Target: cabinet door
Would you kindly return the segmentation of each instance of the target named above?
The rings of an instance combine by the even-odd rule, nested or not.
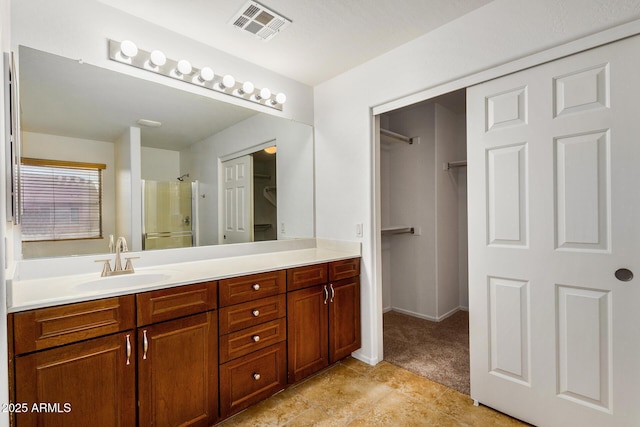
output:
[[[139,409],[139,426],[208,426],[214,424],[217,418],[217,324],[215,312],[207,312],[138,329]]]
[[[17,357],[16,362],[16,402],[27,403],[28,412],[16,414],[16,425],[20,427],[27,426],[135,426],[136,411],[135,402],[135,357],[130,353],[135,346],[133,331],[131,331]]]
[[[288,329],[287,333],[288,339],[288,379],[289,383],[295,382],[329,365],[328,354],[328,291],[326,285],[318,285],[312,287],[288,293],[287,297]]]
[[[360,288],[359,277],[351,278],[334,282],[329,285],[329,342],[330,364],[349,356],[354,351],[360,348],[361,344],[360,301]]]

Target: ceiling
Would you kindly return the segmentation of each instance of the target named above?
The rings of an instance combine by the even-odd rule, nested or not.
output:
[[[179,151],[254,115],[255,111],[210,98],[91,65],[37,50],[20,46],[20,91],[21,125],[24,131],[103,141],[115,141],[129,126],[137,126],[137,119],[147,119],[161,122],[162,126],[158,128],[141,127],[142,146]]]
[[[233,27],[228,21],[247,3],[247,0],[98,0],[103,3],[228,53],[246,60],[303,83],[314,86],[437,28],[490,2],[491,0],[303,0],[263,0],[259,2],[292,21],[291,25],[269,41],[261,41],[251,34]]]

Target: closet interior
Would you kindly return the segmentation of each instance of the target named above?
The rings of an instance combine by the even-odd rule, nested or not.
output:
[[[385,313],[392,312],[434,322],[439,322],[468,307],[467,247],[466,98],[465,89],[380,115],[380,178],[383,308]],[[400,337],[388,336],[385,332],[385,341]],[[388,348],[385,342],[385,357]],[[465,316],[466,334],[468,329]]]

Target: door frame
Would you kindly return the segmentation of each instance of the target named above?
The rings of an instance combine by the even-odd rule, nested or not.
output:
[[[384,356],[383,345],[382,263],[380,169],[380,141],[379,134],[380,124],[379,115],[477,84],[493,79],[530,68],[568,56],[640,34],[640,20],[636,20],[565,43],[483,70],[475,72],[454,80],[447,81],[407,96],[370,107],[370,135],[371,185],[370,190],[372,195],[370,210],[371,214],[370,231],[372,237],[369,255],[372,267],[373,291],[369,300],[362,303],[372,308],[371,337],[373,354],[365,360],[374,365],[382,361]]]

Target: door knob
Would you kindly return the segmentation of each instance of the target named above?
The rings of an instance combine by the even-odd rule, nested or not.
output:
[[[625,268],[621,268],[621,269],[616,270],[615,275],[616,278],[621,281],[627,282],[632,280],[633,278],[633,272],[630,270]]]

